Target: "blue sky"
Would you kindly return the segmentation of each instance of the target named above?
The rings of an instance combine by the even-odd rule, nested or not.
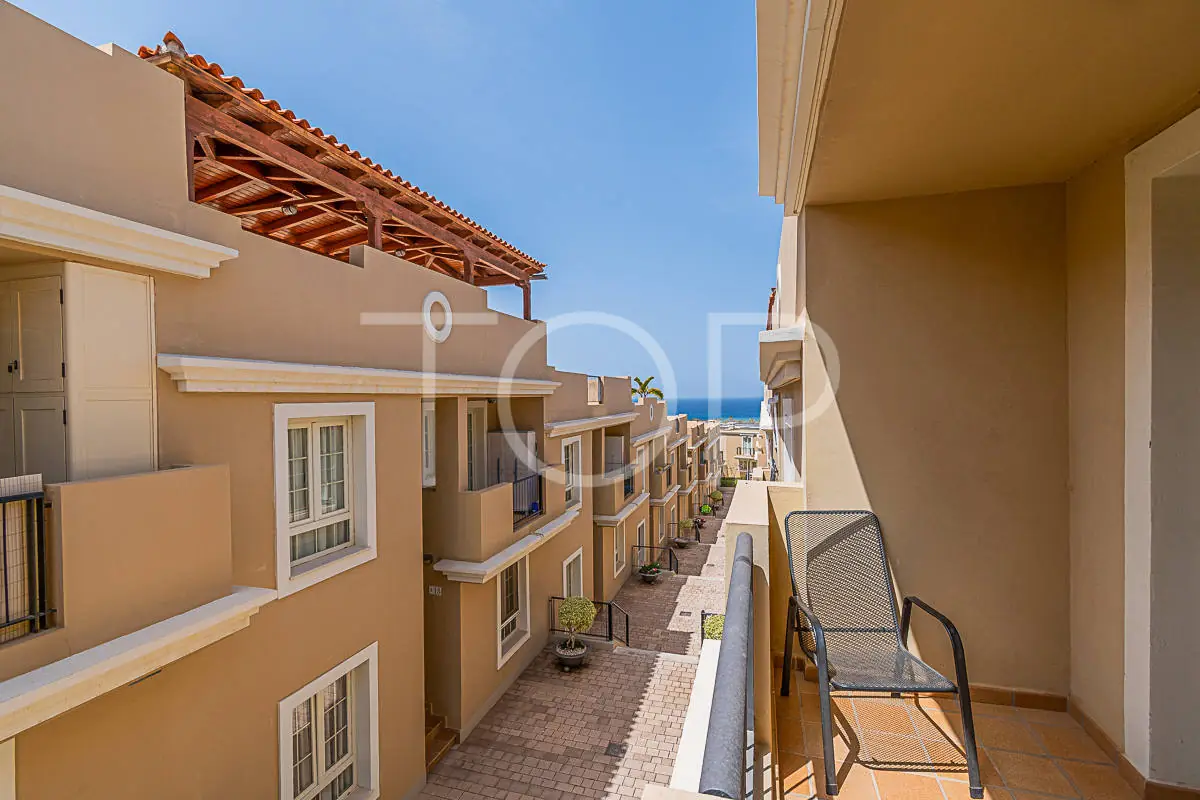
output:
[[[582,310],[623,316],[648,331],[663,347],[677,376],[680,396],[704,396],[708,387],[706,315],[744,311],[760,317],[755,326],[733,327],[724,334],[722,392],[728,396],[758,396],[756,335],[774,278],[781,213],[770,198],[758,198],[753,4],[748,3],[620,0],[405,0],[352,3],[212,1],[184,4],[145,0],[16,0],[18,5],[91,44],[113,41],[130,50],[157,43],[166,29],[175,30],[190,52],[202,55],[481,223],[549,265],[550,280],[533,285],[534,316],[544,319]],[[556,330],[550,336],[550,361],[561,369],[603,374],[645,374],[656,371],[649,355],[628,335],[589,324]],[[491,290],[492,307],[520,314],[519,290]]]

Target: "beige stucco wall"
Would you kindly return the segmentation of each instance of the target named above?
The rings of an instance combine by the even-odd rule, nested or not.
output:
[[[902,592],[918,594],[951,616],[962,632],[975,682],[1066,694],[1069,687],[1066,300],[1062,186],[1041,186],[895,201],[810,208],[806,212],[807,303],[811,320],[828,334],[830,341],[805,343],[805,391],[815,393],[835,356],[840,382],[835,403],[807,424],[806,481],[809,508],[873,508],[882,518],[897,580]],[[921,619],[914,629],[920,650],[938,667],[949,668],[949,649],[941,630]]]
[[[1123,329],[1125,272],[1124,241],[1124,165],[1119,154],[1097,163],[1067,184],[1066,238],[1068,319],[1071,627],[1071,701],[1090,716],[1118,746],[1123,742],[1124,620],[1124,352]]]
[[[222,597],[231,591],[231,559],[228,470],[223,466],[194,467],[48,486],[47,527],[49,606],[57,610],[57,627],[39,635],[19,639],[0,648],[0,679],[5,679],[87,649]]]

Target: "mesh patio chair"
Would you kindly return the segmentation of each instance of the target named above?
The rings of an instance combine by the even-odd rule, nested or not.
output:
[[[904,597],[902,613],[898,612],[879,519],[869,511],[793,511],[785,519],[785,531],[792,582],[792,596],[789,603],[781,695],[790,694],[793,635],[797,633],[804,653],[817,667],[826,790],[829,795],[837,795],[830,692],[937,693],[957,694],[963,725],[963,738],[971,798],[983,798],[976,745],[965,656],[960,636],[949,619],[915,596]],[[951,639],[957,680],[952,682],[909,651],[907,644],[912,606],[920,608],[940,622]]]

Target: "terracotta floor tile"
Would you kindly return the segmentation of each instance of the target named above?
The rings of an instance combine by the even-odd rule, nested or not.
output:
[[[1035,754],[1045,754],[1045,748],[1023,720],[997,717],[980,716],[974,719],[977,742],[979,746]]]
[[[906,766],[914,770],[926,771],[932,769],[926,747],[919,737],[893,734],[870,730],[864,730],[858,734],[860,749],[858,757],[863,764],[897,767]]]
[[[1079,797],[1074,789],[1051,759],[1027,754],[996,750],[988,750],[988,754],[1008,789],[1023,789],[1055,795],[1061,797]]]
[[[988,703],[972,702],[972,708],[975,716],[1003,717],[1008,718],[1016,718],[1020,717],[1020,709],[1014,706],[1008,705],[1000,705]]]
[[[915,735],[917,731],[905,705],[901,700],[888,701],[876,700],[855,700],[853,704],[859,727],[886,733],[906,735]]]
[[[914,775],[909,773],[878,770],[875,774],[880,800],[944,800],[942,790],[936,778],[922,775]]]
[[[824,757],[822,732],[820,724],[804,722],[803,729],[805,747],[804,751],[808,756]],[[850,751],[845,736],[835,727],[833,739],[834,756],[839,763],[845,760]]]
[[[968,783],[949,780],[941,780],[941,787],[947,800],[971,800]],[[1005,789],[984,785],[984,800],[1013,800],[1012,793]],[[1046,797],[1041,800],[1048,800]]]
[[[785,752],[804,753],[804,732],[800,718],[777,716],[776,721],[776,735],[779,748]]]
[[[780,788],[785,797],[810,797],[816,792],[809,780],[819,768],[819,760],[815,761],[818,766],[814,766],[814,760],[804,755],[784,752],[780,755],[778,765],[779,780],[781,784]]]
[[[1031,723],[1036,723],[1058,727],[1079,728],[1079,724],[1067,713],[1040,709],[1018,708],[1017,712],[1021,718]]]
[[[1109,765],[1091,764],[1068,761],[1058,761],[1058,766],[1063,770],[1078,789],[1085,800],[1136,800],[1137,796],[1132,789],[1120,776],[1115,767]]]
[[[1050,755],[1061,758],[1110,764],[1108,757],[1082,728],[1063,727],[1034,723],[1030,727],[1039,738]]]
[[[831,797],[825,792],[824,762],[820,759],[813,759],[808,764],[793,772],[793,778],[784,784],[785,798],[819,798],[827,800]],[[871,772],[860,765],[843,765],[839,768],[838,777],[839,791],[837,795],[838,800],[879,800]]]
[[[981,782],[985,788],[989,787],[1000,788],[1004,786],[1004,782],[995,766],[985,750],[979,750],[978,754],[980,769]],[[953,772],[949,768],[943,767],[939,772],[939,778],[944,781],[968,782],[969,777],[967,772],[965,756],[958,754],[956,760],[949,760],[938,762],[936,758],[934,763],[949,764],[954,764]]]

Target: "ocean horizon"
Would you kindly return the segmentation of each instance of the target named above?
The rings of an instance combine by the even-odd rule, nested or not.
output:
[[[716,409],[715,414],[710,414],[710,398],[700,397],[698,398],[667,398],[668,410],[671,414],[686,413],[689,419],[708,420],[747,420],[757,422],[760,416],[761,397],[730,397],[712,398]]]

